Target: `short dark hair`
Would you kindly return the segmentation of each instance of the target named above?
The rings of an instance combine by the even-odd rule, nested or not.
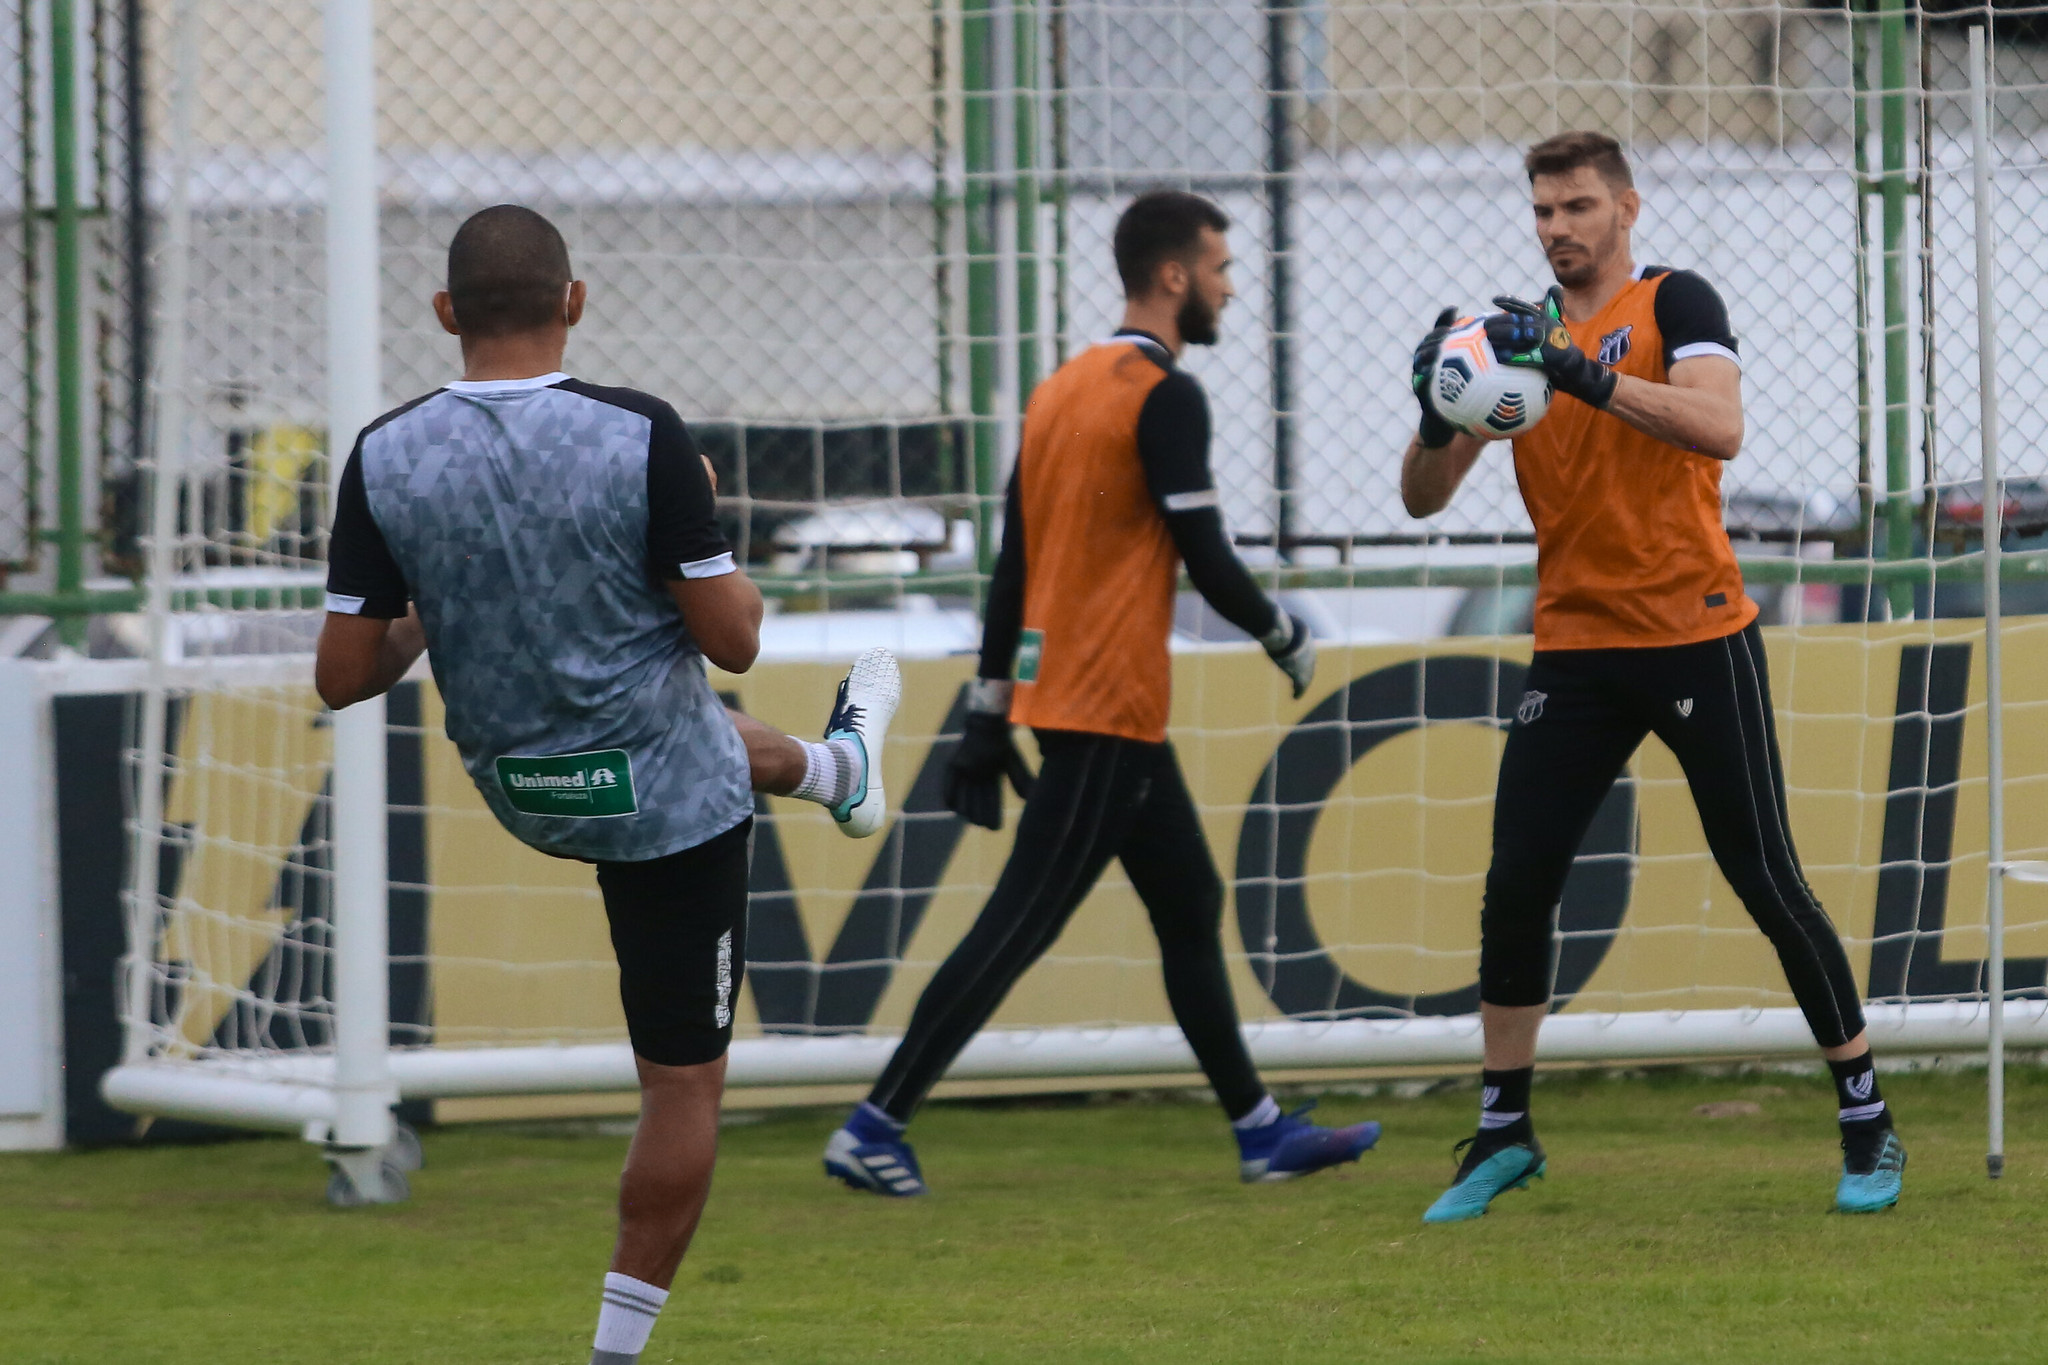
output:
[[[1179,190],[1156,190],[1139,195],[1126,209],[1116,224],[1113,240],[1115,263],[1127,297],[1140,298],[1151,291],[1155,271],[1163,262],[1188,256],[1198,245],[1203,227],[1222,232],[1229,228],[1229,218],[1216,204],[1200,196]]]
[[[543,215],[521,205],[501,204],[478,211],[459,227],[448,250],[447,284],[457,324],[467,336],[494,337],[538,329],[560,319],[566,290],[573,277],[566,243],[557,228]]]
[[[1633,176],[1621,143],[1612,137],[1595,131],[1571,131],[1554,135],[1535,144],[1525,154],[1524,165],[1531,182],[1540,175],[1554,176],[1568,175],[1580,168],[1590,166],[1612,188],[1617,191],[1634,187]]]

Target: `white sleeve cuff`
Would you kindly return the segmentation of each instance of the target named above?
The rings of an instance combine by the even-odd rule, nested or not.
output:
[[[1704,356],[1718,356],[1740,365],[1740,358],[1733,349],[1715,342],[1695,342],[1678,347],[1671,353],[1672,364],[1686,359]]]
[[[1295,620],[1288,612],[1275,605],[1277,618],[1276,623],[1267,634],[1260,639],[1260,643],[1270,652],[1276,653],[1285,649],[1293,642],[1295,631]]]
[[[679,570],[683,579],[701,579],[722,576],[738,572],[732,552],[728,551],[702,560],[679,564]]]
[[[331,613],[354,615],[361,615],[367,600],[360,596],[349,596],[330,592],[326,594],[326,610]]]
[[[1219,493],[1215,488],[1170,494],[1162,499],[1163,509],[1170,513],[1219,507],[1220,503]]]
[[[1013,693],[1013,684],[1010,680],[977,678],[970,682],[968,693],[968,709],[972,712],[1008,716]]]

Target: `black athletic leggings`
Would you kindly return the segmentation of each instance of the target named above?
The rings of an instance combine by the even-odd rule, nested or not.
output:
[[[1244,1046],[1219,939],[1224,892],[1171,744],[1151,744],[1090,733],[1038,730],[1042,759],[1037,783],[1019,818],[1013,850],[985,908],[924,989],[903,1039],[869,1098],[899,1121],[908,1121],[968,1041],[986,1024],[1016,981],[1053,944],[1112,857],[1119,859],[1146,908],[1159,945],[1166,992],[1176,1019],[1230,1118],[1250,1113],[1266,1094]]]
[[[1716,863],[1776,951],[1795,999],[1821,1046],[1839,1046],[1864,1029],[1860,995],[1838,934],[1803,877],[1787,821],[1784,784],[1760,630],[1755,624],[1724,639],[1673,647],[1537,652],[1518,717],[1510,728],[1500,768],[1482,922],[1480,975],[1482,1000],[1502,1007],[1548,1004],[1553,980],[1555,913],[1572,860],[1599,805],[1647,733],[1657,734],[1680,760]]]

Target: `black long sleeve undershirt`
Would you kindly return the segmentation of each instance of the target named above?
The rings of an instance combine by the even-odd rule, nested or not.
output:
[[[1013,472],[1005,499],[1004,527],[998,557],[992,574],[984,617],[984,632],[978,676],[986,679],[1007,680],[1011,675],[1022,627],[1025,579],[1023,522],[1017,475]]]
[[[1268,635],[1279,622],[1279,612],[1237,555],[1224,525],[1209,464],[1210,420],[1205,394],[1193,376],[1173,367],[1157,341],[1145,336],[1144,352],[1169,370],[1141,407],[1137,427],[1137,449],[1149,489],[1196,591],[1225,619],[1256,640]],[[986,604],[979,678],[1009,679],[1022,627],[1025,579],[1024,529],[1017,477],[1013,474],[1006,496],[1004,530]]]
[[[1219,615],[1256,640],[1271,632],[1278,622],[1277,609],[1238,557],[1223,521],[1209,463],[1211,428],[1206,396],[1194,376],[1175,368],[1155,386],[1140,411],[1137,430],[1138,451],[1154,501],[1159,507],[1194,588]]]

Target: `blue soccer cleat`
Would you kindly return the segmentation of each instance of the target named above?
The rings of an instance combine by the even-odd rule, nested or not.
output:
[[[1338,1164],[1354,1162],[1377,1143],[1382,1126],[1373,1120],[1340,1128],[1325,1128],[1309,1122],[1302,1116],[1314,1108],[1314,1101],[1262,1127],[1237,1131],[1241,1157],[1241,1180],[1245,1183],[1271,1183],[1295,1179]]]
[[[1853,1151],[1851,1139],[1845,1138],[1843,1144],[1845,1156],[1843,1170],[1836,1192],[1836,1209],[1843,1213],[1874,1213],[1895,1205],[1901,1196],[1906,1153],[1895,1132],[1887,1128],[1876,1139],[1856,1142]]]
[[[1482,1148],[1475,1137],[1461,1141],[1453,1152],[1469,1148],[1450,1188],[1429,1207],[1422,1220],[1430,1224],[1463,1221],[1483,1216],[1494,1197],[1507,1190],[1525,1188],[1531,1180],[1543,1178],[1547,1164],[1543,1149],[1532,1133],[1526,1141]]]
[[[838,687],[834,707],[826,725],[825,741],[849,740],[859,747],[861,758],[860,778],[844,801],[828,808],[843,833],[852,838],[867,838],[882,827],[888,811],[880,767],[887,731],[900,701],[902,684],[898,662],[889,651],[875,647],[859,655]]]
[[[833,1133],[823,1155],[825,1173],[854,1189],[892,1197],[913,1197],[928,1193],[913,1148],[901,1138],[864,1141],[846,1126]]]

